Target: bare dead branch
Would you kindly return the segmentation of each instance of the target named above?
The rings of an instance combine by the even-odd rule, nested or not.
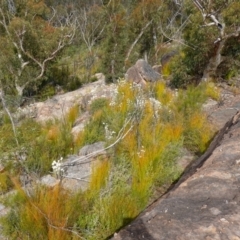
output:
[[[83,181],[88,183],[91,182],[85,179],[86,178],[90,176],[92,175],[90,174],[87,175],[80,178],[70,177],[66,175],[62,175],[61,177],[63,178],[72,179],[80,181]]]
[[[2,102],[3,107],[10,119],[12,128],[14,134],[14,138],[17,145],[18,146],[19,146],[19,142],[18,141],[16,129],[14,121],[10,112],[7,106],[5,101],[4,94],[3,90],[0,87],[0,98]]]
[[[162,24],[159,25],[159,28],[164,37],[165,37],[171,41],[180,43],[180,44],[191,48],[194,49],[194,48],[195,47],[191,46],[183,41],[177,37],[177,34],[181,33],[179,32],[181,31],[185,28],[191,16],[190,14],[188,17],[182,24],[178,29],[178,30],[173,32],[172,35],[169,36],[163,29],[162,26]]]
[[[203,16],[206,15],[206,11],[202,4],[201,5],[201,1],[197,0],[193,0],[193,2],[195,5],[199,10],[202,14]]]
[[[94,161],[96,160],[91,158],[99,155],[104,154],[105,151],[113,147],[119,142],[126,137],[131,130],[132,130],[134,125],[132,123],[129,129],[124,133],[124,131],[129,123],[133,121],[133,118],[129,118],[124,124],[124,125],[119,132],[114,143],[111,144],[105,148],[98,150],[85,156],[82,156],[74,160],[72,163],[68,164],[62,164],[62,166],[60,167],[74,166],[88,163]]]
[[[126,55],[126,57],[124,61],[125,61],[125,63],[127,62],[134,47],[140,39],[144,33],[147,28],[152,24],[153,20],[150,21],[143,27],[138,35],[134,41],[131,45]]]
[[[211,10],[210,14],[204,7],[202,3],[201,5],[201,1],[197,0],[193,0],[193,2],[197,8],[198,8],[202,15],[203,19],[205,23],[204,27],[205,26],[211,26],[215,25],[219,28],[220,32],[220,34],[223,38],[224,34],[224,28],[225,24],[220,22],[217,18],[217,17],[213,12],[215,11]],[[208,23],[206,23],[207,18],[208,19],[211,21]]]
[[[103,32],[106,24],[102,24],[102,22],[97,19],[92,19],[92,17],[87,15],[88,11],[84,8],[80,13],[78,18],[77,19],[77,28],[79,29],[81,36],[89,51],[90,52],[92,52],[92,48],[98,39],[99,39]]]
[[[52,15],[49,19],[48,22],[51,23],[56,16],[57,10],[56,12],[55,8],[51,7],[52,11]]]
[[[22,26],[15,28],[11,33],[9,26],[10,21],[11,23],[11,18],[7,12],[6,14],[0,6],[0,25],[2,25],[5,30],[6,34],[8,37],[10,42],[16,50],[18,56],[24,56],[20,57],[19,61],[21,61],[20,67],[18,67],[17,71],[13,71],[10,73],[14,74],[15,80],[15,85],[19,95],[22,95],[23,90],[29,83],[31,81],[35,82],[42,78],[46,70],[47,63],[55,59],[59,52],[66,46],[72,43],[74,37],[76,32],[76,21],[69,13],[65,18],[65,24],[61,23],[60,27],[56,27],[59,32],[59,37],[57,42],[56,40],[56,46],[50,51],[46,54],[44,59],[41,59],[36,56],[26,48],[26,36],[28,29],[23,23]],[[22,76],[23,72],[31,63],[37,64],[36,74],[35,76],[31,76],[30,80],[20,84],[20,80]],[[56,17],[56,10],[52,7],[52,14],[48,21],[49,26]],[[27,57],[28,61],[23,61],[23,57]],[[7,15],[10,19],[5,19]]]

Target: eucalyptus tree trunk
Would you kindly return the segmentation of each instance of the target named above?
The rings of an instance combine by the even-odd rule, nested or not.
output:
[[[203,73],[202,80],[206,81],[210,79],[214,76],[216,75],[216,73],[218,66],[222,63],[223,59],[222,52],[225,46],[228,39],[232,38],[239,37],[240,31],[240,26],[236,28],[231,28],[231,26],[226,26],[225,22],[223,20],[219,20],[217,13],[218,12],[211,8],[212,3],[211,0],[206,1],[198,0],[192,0],[195,5],[201,13],[204,23],[205,23],[203,27],[207,27],[214,26],[218,29],[219,33],[219,34],[218,38],[212,43],[215,45],[215,50],[208,63]],[[228,30],[231,29],[230,31]]]
[[[202,81],[207,81],[212,78],[212,77],[216,75],[216,72],[218,67],[221,63],[223,60],[223,58],[221,54],[224,47],[227,39],[224,39],[219,42],[216,50],[213,56],[210,58],[208,63],[203,73]]]

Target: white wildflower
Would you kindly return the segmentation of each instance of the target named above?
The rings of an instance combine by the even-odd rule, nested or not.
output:
[[[111,131],[108,126],[108,125],[104,123],[105,127],[104,126],[105,132],[105,136],[107,140],[111,140],[114,136],[116,132],[115,131]]]
[[[140,152],[139,150],[137,153],[138,157],[140,158],[144,156],[145,152],[144,146],[141,146]]]
[[[154,98],[149,98],[149,99],[152,104],[154,108],[160,110],[162,107],[162,103]]]
[[[141,98],[137,98],[136,101],[136,107],[143,108],[145,105],[145,99]]]
[[[64,169],[62,167],[62,162],[63,158],[61,156],[60,160],[56,161],[54,160],[52,163],[52,168],[55,175],[56,173],[56,175],[58,178],[61,177],[64,171]]]

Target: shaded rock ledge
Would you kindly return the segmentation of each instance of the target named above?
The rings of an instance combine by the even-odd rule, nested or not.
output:
[[[234,116],[227,114],[230,119],[217,134],[206,153],[186,169],[178,182],[166,194],[151,205],[130,224],[114,235],[113,240],[136,240],[140,239],[159,240],[197,240],[226,240],[224,239],[234,240],[240,239],[240,114],[239,110],[240,106],[240,101],[235,104],[235,110]],[[225,116],[226,112],[219,108],[214,114],[218,117],[222,116],[221,113]],[[224,120],[218,119],[221,123]]]

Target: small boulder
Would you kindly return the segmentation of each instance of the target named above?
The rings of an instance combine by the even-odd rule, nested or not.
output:
[[[63,176],[62,183],[63,188],[73,191],[77,191],[81,189],[83,191],[84,191],[88,188],[90,179],[92,173],[92,169],[98,161],[98,156],[106,155],[106,151],[104,150],[105,144],[104,142],[97,142],[92,144],[84,146],[85,147],[81,148],[78,155],[69,155],[66,160],[62,163],[63,172],[64,172]],[[89,154],[93,154],[90,157]]]
[[[146,85],[146,83],[144,79],[143,79],[136,66],[131,66],[133,67],[130,67],[127,71],[125,75],[125,79],[128,81],[131,81],[137,83],[137,84]]]
[[[135,65],[137,68],[140,74],[145,81],[150,82],[154,82],[160,79],[161,77],[161,75],[154,70],[153,69],[145,60],[141,59],[137,61]]]
[[[152,68],[145,60],[141,59],[139,59],[134,66],[130,67],[127,71],[125,77],[127,81],[131,81],[137,83],[137,84],[146,85],[146,82],[154,82],[161,79],[161,75]]]
[[[42,177],[40,181],[40,183],[44,185],[49,187],[53,187],[57,185],[58,183],[59,185],[60,180],[53,177],[54,176],[48,175],[46,175]]]
[[[62,184],[63,188],[68,190],[72,192],[84,191],[88,189],[89,184],[89,180],[85,179],[87,180],[83,181],[85,180],[73,179],[64,178],[62,181]]]
[[[84,156],[95,152],[100,150],[104,149],[105,145],[105,142],[100,142],[102,141],[94,143],[93,144],[87,145],[81,148],[79,152],[79,156]]]

